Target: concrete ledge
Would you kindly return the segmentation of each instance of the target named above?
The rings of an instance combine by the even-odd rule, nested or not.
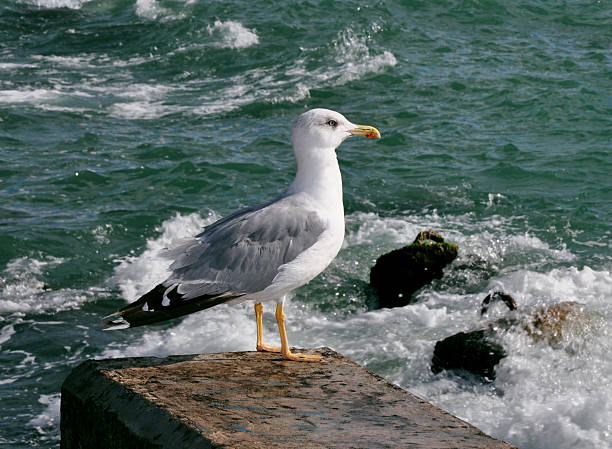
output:
[[[314,351],[325,356],[322,363],[283,362],[276,354],[250,352],[173,356],[165,358],[134,358],[87,361],[73,370],[62,386],[61,415],[61,448],[251,448],[388,448],[392,447],[437,448],[513,448],[507,444],[486,435],[474,427],[418,398],[329,349]]]

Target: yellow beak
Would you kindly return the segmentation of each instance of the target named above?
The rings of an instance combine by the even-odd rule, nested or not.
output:
[[[348,132],[352,136],[361,136],[369,138],[380,138],[381,136],[380,132],[375,128],[371,126],[361,125],[356,125],[356,127]]]

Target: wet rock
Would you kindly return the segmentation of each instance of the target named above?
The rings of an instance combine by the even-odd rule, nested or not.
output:
[[[412,303],[412,294],[434,279],[442,277],[443,269],[457,257],[458,245],[446,243],[441,235],[433,231],[421,231],[412,244],[385,254],[378,258],[370,273],[370,284],[376,289],[379,299],[379,307],[384,308],[400,307]]]
[[[481,431],[398,387],[329,349],[320,349],[315,352],[323,356],[323,361],[315,364],[283,361],[278,354],[250,352],[172,356],[160,359],[154,357],[87,361],[75,368],[62,386],[61,415],[61,448],[115,449],[186,448],[264,449],[369,448],[377,447],[512,449],[510,445],[485,435]]]
[[[519,324],[519,320],[514,317],[497,320],[486,328],[467,332],[460,332],[437,342],[435,346],[431,364],[432,371],[436,374],[444,370],[469,372],[486,380],[495,380],[495,367],[507,354],[499,342],[498,332],[502,329],[506,329]],[[513,297],[501,291],[495,291],[484,298],[481,305],[480,316],[486,314],[491,306],[498,302],[502,303],[511,311],[516,311],[518,307]]]
[[[545,341],[553,347],[558,347],[567,336],[578,335],[582,333],[591,326],[597,315],[589,311],[582,305],[575,302],[563,302],[555,305],[540,308],[531,314],[531,318],[525,327],[525,331],[532,337],[535,342]]]
[[[489,380],[495,379],[495,366],[507,355],[503,348],[496,340],[496,332],[492,329],[482,329],[469,332],[460,332],[437,342],[435,346],[431,367],[432,371],[436,374],[444,370],[453,370],[466,371]]]

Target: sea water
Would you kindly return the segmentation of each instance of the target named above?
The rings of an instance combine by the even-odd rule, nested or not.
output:
[[[342,251],[325,272],[295,293],[285,306],[290,344],[302,347],[330,346],[376,373],[497,437],[523,448],[612,448],[612,245],[612,8],[608,1],[494,1],[278,2],[263,4],[230,1],[158,0],[0,0],[0,395],[1,399],[0,446],[10,448],[59,446],[60,385],[72,368],[89,358],[254,350],[255,326],[252,305],[221,306],[160,325],[108,333],[98,325],[103,318],[164,279],[167,267],[157,252],[237,208],[271,199],[289,185],[295,170],[288,137],[294,118],[311,107],[336,109],[354,122],[378,127],[382,140],[350,139],[337,150],[344,181],[346,236]],[[578,301],[592,318],[553,345],[533,340],[519,328],[500,333],[507,355],[498,366],[494,382],[485,383],[451,373],[432,374],[430,364],[435,342],[452,334],[487,325],[478,315],[480,301],[493,289],[512,294],[524,312],[565,301]],[[459,247],[459,256],[440,278],[416,293],[416,303],[401,308],[377,310],[368,282],[370,269],[379,255],[411,242],[419,231],[433,228]],[[278,344],[274,317],[264,314],[265,340]],[[507,313],[497,306],[488,318],[502,317]]]

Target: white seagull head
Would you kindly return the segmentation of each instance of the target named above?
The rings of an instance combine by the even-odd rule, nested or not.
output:
[[[305,112],[298,117],[292,129],[291,140],[297,157],[298,152],[317,150],[324,150],[333,151],[347,138],[353,136],[361,136],[371,138],[380,138],[380,132],[375,128],[370,126],[358,125],[353,124],[340,113],[327,109],[317,108]]]

